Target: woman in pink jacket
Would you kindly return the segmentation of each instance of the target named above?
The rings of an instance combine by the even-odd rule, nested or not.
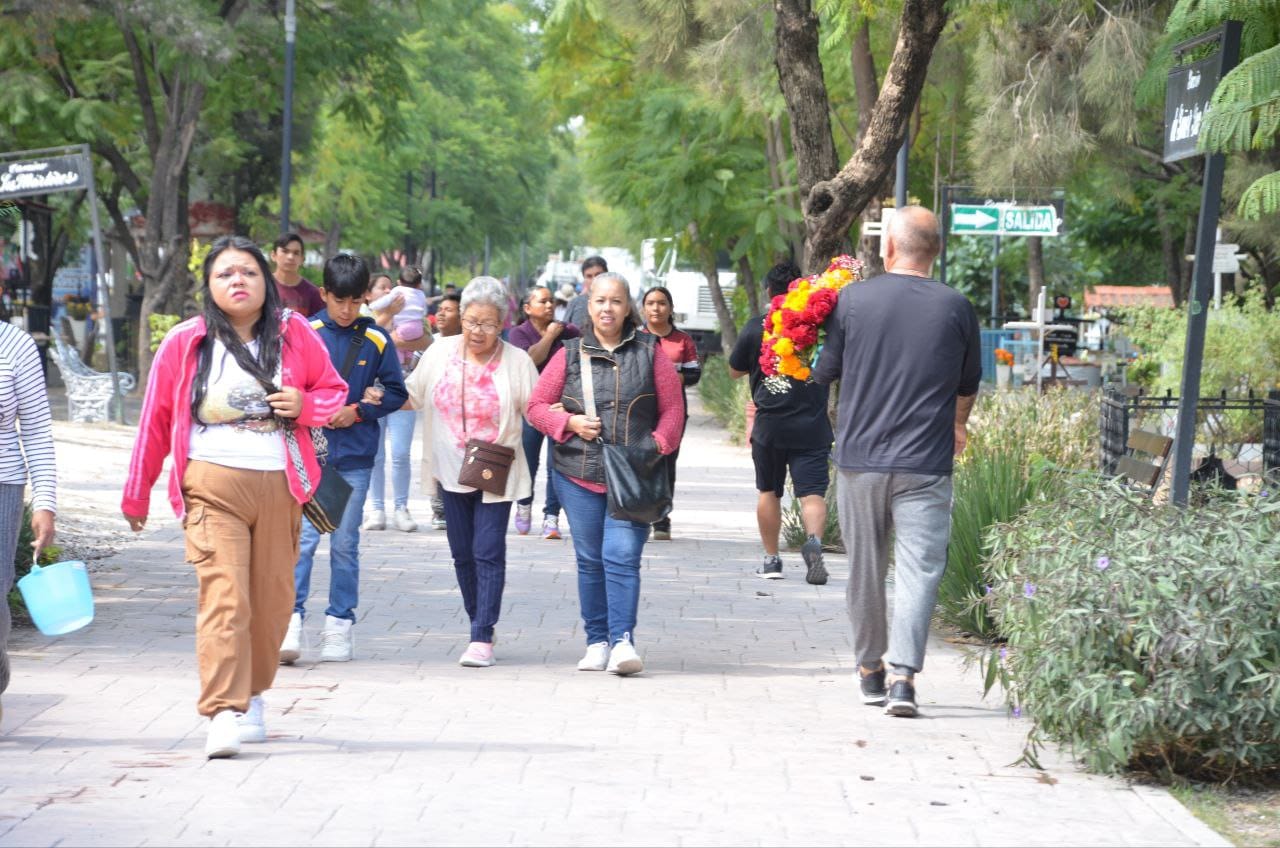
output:
[[[195,566],[199,587],[196,638],[201,684],[198,712],[211,718],[205,752],[209,758],[235,756],[242,742],[262,742],[266,737],[262,692],[271,687],[279,662],[279,648],[292,612],[302,506],[321,477],[307,428],[325,425],[344,403],[348,389],[332,365],[326,347],[303,316],[282,308],[265,256],[251,240],[232,235],[215,241],[203,267],[204,314],[182,322],[167,334],[154,359],[122,501],[122,512],[135,532],[145,527],[151,492],[168,454],[173,456],[168,489],[173,510],[184,522],[187,559]]]

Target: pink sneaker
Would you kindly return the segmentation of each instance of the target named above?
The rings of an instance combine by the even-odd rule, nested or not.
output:
[[[514,523],[517,533],[521,535],[527,535],[531,529],[532,521],[532,504],[516,504],[516,514]]]
[[[494,663],[493,643],[471,642],[460,658],[459,662],[460,666],[476,668],[491,667]]]

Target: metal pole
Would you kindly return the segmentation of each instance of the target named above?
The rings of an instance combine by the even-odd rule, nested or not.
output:
[[[295,0],[287,0],[285,16],[285,35],[286,39],[282,147],[281,180],[281,219],[280,230],[282,234],[291,230],[290,188],[291,184],[292,110],[294,79],[296,25]]]
[[[944,184],[941,189],[941,207],[939,211],[939,218],[941,223],[940,244],[940,281],[943,285],[947,285],[947,244],[949,225],[949,194],[950,186]]]
[[[1185,346],[1171,485],[1171,499],[1177,506],[1187,506],[1189,492],[1191,463],[1197,427],[1197,412],[1207,320],[1207,306],[1211,296],[1213,280],[1212,267],[1226,157],[1221,154],[1210,154],[1205,156],[1205,166],[1202,201],[1198,223],[1191,295],[1188,299],[1188,322]],[[1237,21],[1226,21],[1221,38],[1221,60],[1219,80],[1235,67],[1239,55],[1241,24]]]
[[[118,423],[125,425],[123,396],[121,391],[117,366],[110,301],[111,288],[105,269],[105,255],[102,241],[100,220],[94,175],[88,145],[80,145],[81,154],[86,165],[88,178],[88,199],[90,210],[95,263],[95,281],[100,307],[102,311],[108,367],[112,382],[114,399],[116,404],[116,418]],[[143,333],[145,328],[140,328],[138,332]]]
[[[991,327],[998,328],[999,304],[999,293],[1000,285],[998,260],[999,262],[1001,239],[999,233],[993,237],[993,261],[991,287],[991,309],[990,313]]]
[[[904,135],[902,145],[898,151],[895,172],[895,205],[897,209],[901,209],[907,205],[907,182],[908,158],[910,143],[910,129],[908,116],[907,124],[904,128]]]

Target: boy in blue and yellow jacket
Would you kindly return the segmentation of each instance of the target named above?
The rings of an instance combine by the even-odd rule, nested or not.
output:
[[[330,447],[324,473],[338,473],[352,488],[350,499],[330,543],[330,583],[329,600],[321,642],[320,661],[347,661],[352,659],[354,611],[358,603],[359,534],[363,505],[369,485],[380,434],[378,419],[402,407],[407,397],[397,351],[388,333],[367,317],[358,315],[370,282],[370,272],[362,259],[340,254],[327,261],[323,271],[325,309],[312,317],[312,326],[324,342],[335,367],[348,384],[347,404],[331,417],[324,430]],[[302,617],[309,590],[313,561],[321,535],[304,517],[301,531],[300,554],[295,570],[296,606],[281,651],[281,661],[289,665],[301,656]],[[380,403],[363,403],[364,392],[376,382],[384,389]]]

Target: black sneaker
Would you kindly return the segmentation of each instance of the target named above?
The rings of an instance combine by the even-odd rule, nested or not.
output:
[[[807,568],[806,580],[810,585],[825,585],[829,577],[823,561],[822,543],[817,537],[810,535],[802,546],[801,553]]]
[[[774,580],[779,579],[784,579],[782,560],[776,555],[766,555],[761,566],[755,572],[756,576],[766,579]]]
[[[916,717],[918,713],[915,689],[912,681],[908,679],[899,679],[891,684],[885,709],[886,714],[899,717]]]
[[[862,704],[874,706],[881,706],[885,704],[886,698],[886,689],[885,685],[886,669],[882,666],[878,670],[868,673],[863,673],[860,667],[857,673],[859,679]]]

